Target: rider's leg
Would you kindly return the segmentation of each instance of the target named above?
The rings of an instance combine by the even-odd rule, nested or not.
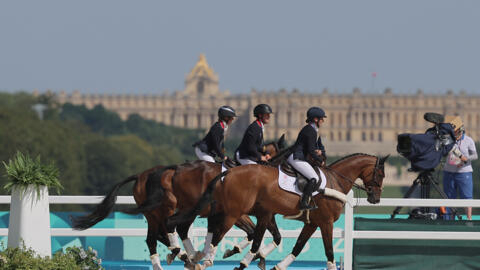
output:
[[[206,153],[202,151],[197,147],[195,147],[195,153],[198,158],[198,159],[211,162],[215,162],[215,159],[213,157]]]
[[[236,158],[238,162],[242,165],[255,164],[256,164],[258,163],[254,161],[247,158],[248,159],[241,159],[239,156],[238,150],[235,155],[236,155]]]
[[[288,161],[294,168],[307,178],[307,184],[304,189],[302,199],[300,205],[300,209],[308,209],[310,208],[308,204],[311,198],[312,193],[316,183],[319,179],[319,177],[315,171],[309,163],[305,161],[293,158],[293,154],[289,156]]]

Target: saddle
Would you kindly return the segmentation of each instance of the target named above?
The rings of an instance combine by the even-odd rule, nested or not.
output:
[[[307,183],[307,181],[306,177],[299,172],[285,160],[280,164],[280,169],[286,174],[289,176],[297,178],[296,179],[295,184],[302,193]],[[319,177],[319,180],[314,187],[314,190],[318,190],[321,184],[322,180],[320,176],[319,168],[316,166],[312,166]]]
[[[223,166],[228,169],[235,167],[240,165],[240,164],[237,160],[233,160],[228,157],[227,158],[227,159],[222,162]]]

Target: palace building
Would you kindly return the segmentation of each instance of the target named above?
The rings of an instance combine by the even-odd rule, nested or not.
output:
[[[396,154],[396,143],[397,135],[403,133],[422,133],[432,125],[423,119],[424,112],[435,112],[452,115],[461,115],[468,134],[475,140],[480,138],[480,95],[469,95],[464,92],[455,94],[450,90],[445,93],[427,94],[419,90],[413,95],[400,95],[387,88],[382,94],[364,94],[358,88],[347,94],[331,92],[325,89],[313,94],[296,90],[262,91],[252,90],[247,94],[232,94],[228,91],[220,91],[218,84],[219,76],[208,64],[203,53],[192,70],[185,76],[185,89],[169,94],[140,95],[98,94],[87,94],[74,91],[71,95],[63,91],[55,94],[59,103],[84,104],[88,109],[100,104],[110,110],[117,112],[123,120],[131,114],[136,113],[148,119],[179,127],[208,129],[217,119],[217,108],[222,105],[229,105],[236,109],[238,117],[229,131],[229,136],[241,136],[249,123],[253,121],[253,108],[260,103],[268,103],[274,111],[270,124],[265,127],[266,140],[277,138],[283,133],[291,143],[295,140],[298,132],[305,123],[307,109],[312,106],[322,107],[328,116],[320,131],[329,155],[342,155],[358,152],[377,154]]]

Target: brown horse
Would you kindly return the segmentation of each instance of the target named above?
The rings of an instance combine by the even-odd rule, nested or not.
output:
[[[111,213],[120,187],[129,182],[136,181],[132,191],[138,207],[127,211],[127,213],[143,213],[147,219],[148,225],[147,241],[154,269],[161,269],[156,250],[158,239],[173,252],[166,258],[170,263],[181,250],[174,232],[176,228],[183,240],[187,239],[189,226],[193,223],[193,219],[172,227],[166,227],[166,219],[173,215],[176,209],[181,214],[183,209],[190,209],[195,205],[196,201],[206,189],[210,180],[221,172],[221,164],[202,161],[196,161],[176,166],[158,166],[147,170],[139,174],[131,176],[122,182],[114,186],[104,199],[95,209],[92,213],[86,216],[73,218],[73,228],[78,229],[88,229],[105,218]],[[240,217],[236,225],[247,233],[249,239],[253,239],[254,224],[247,215]],[[267,150],[274,157],[284,145],[283,135],[278,141],[266,145]],[[281,237],[276,224],[271,223],[269,229],[276,237],[276,241],[280,242]],[[237,246],[235,250],[226,255],[232,255],[240,251]],[[185,255],[182,260],[187,260]]]
[[[204,193],[198,204],[188,214],[170,219],[170,223],[175,224],[185,218],[189,218],[208,205],[214,198],[220,207],[216,207],[215,233],[212,240],[212,252],[206,256],[203,268],[207,267],[213,264],[216,247],[225,234],[240,217],[256,209],[257,225],[255,229],[254,242],[249,254],[241,263],[240,269],[245,268],[257,252],[264,234],[266,225],[274,214],[280,214],[289,216],[298,215],[300,196],[280,189],[278,183],[278,169],[259,165],[250,165],[232,168],[220,176],[226,175],[223,182],[218,182],[219,175],[210,184],[217,183],[214,190]],[[333,189],[346,194],[350,191],[356,179],[360,178],[364,184],[363,188],[367,193],[369,203],[379,203],[384,175],[384,162],[388,157],[381,158],[365,154],[354,154],[345,157],[331,164],[328,168],[322,169],[327,179],[327,188]],[[333,223],[339,218],[344,204],[340,200],[318,194],[313,198],[318,208],[309,212],[308,224],[304,214],[297,219],[306,222],[291,254],[274,268],[279,269],[285,269],[301,251],[308,240],[318,227],[320,227],[328,263],[328,269],[335,269],[332,243]]]

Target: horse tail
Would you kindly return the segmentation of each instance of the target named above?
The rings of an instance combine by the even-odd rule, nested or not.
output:
[[[180,213],[169,218],[167,222],[167,227],[174,227],[180,224],[185,223],[194,219],[198,215],[199,215],[201,211],[213,201],[213,192],[215,188],[217,182],[228,174],[228,170],[221,173],[211,180],[206,189],[197,203],[192,209],[185,213]]]
[[[146,183],[146,187],[147,197],[144,202],[135,208],[120,211],[129,214],[137,214],[149,212],[160,206],[161,206],[163,198],[165,194],[165,190],[162,186],[161,179],[164,172],[168,170],[176,170],[177,166],[173,165],[171,166],[167,166],[149,174]]]
[[[84,230],[89,228],[93,226],[107,217],[111,213],[116,201],[116,198],[120,187],[127,183],[138,179],[138,175],[132,175],[121,182],[115,185],[109,193],[105,197],[100,204],[97,205],[93,212],[87,215],[78,217],[71,217],[72,223],[72,227],[77,230]]]

